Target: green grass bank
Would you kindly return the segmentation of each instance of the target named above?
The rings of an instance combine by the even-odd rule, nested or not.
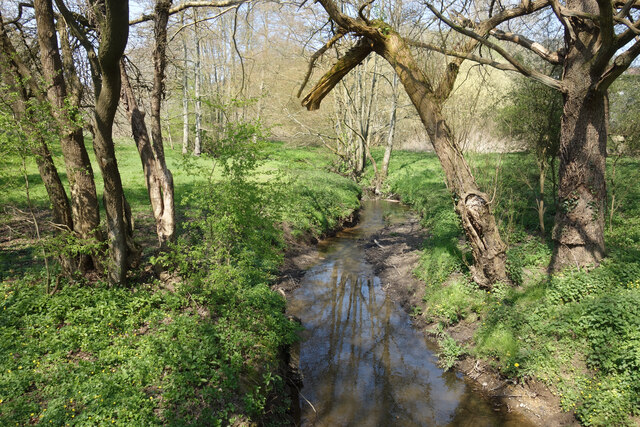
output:
[[[549,208],[545,215],[546,235],[540,234],[535,203],[537,195],[537,170],[533,157],[526,154],[471,154],[470,162],[481,187],[494,198],[493,206],[503,238],[508,244],[508,272],[516,286],[497,285],[491,293],[481,290],[470,281],[467,266],[472,260],[462,238],[462,232],[437,159],[434,154],[396,151],[392,159],[386,191],[397,195],[420,214],[429,233],[416,274],[426,285],[423,305],[414,308],[414,314],[431,323],[433,332],[439,337],[444,364],[450,366],[466,355],[487,360],[506,377],[522,381],[535,380],[543,382],[559,397],[563,410],[572,411],[583,426],[614,426],[637,425],[640,411],[640,182],[640,160],[623,158],[617,164],[615,180],[616,204],[611,223],[607,223],[606,240],[609,258],[591,272],[572,270],[553,276],[546,274],[553,247],[549,237],[555,211],[551,185],[547,186],[545,203]],[[447,328],[464,321],[475,329],[472,338],[463,343],[457,342],[447,334]],[[611,193],[613,175],[610,161],[608,172],[608,184]]]
[[[353,183],[328,171],[332,160],[322,150],[286,148],[282,143],[266,142],[253,152],[256,162],[238,166],[237,158],[184,157],[176,151],[167,150],[167,161],[174,174],[177,210],[180,221],[178,237],[170,252],[156,257],[153,223],[137,151],[133,143],[118,143],[117,154],[127,197],[138,225],[137,237],[146,244],[142,265],[132,272],[129,286],[117,288],[101,282],[90,283],[61,281],[54,295],[45,292],[41,244],[53,251],[47,230],[47,197],[32,159],[26,163],[33,208],[45,233],[41,243],[34,238],[33,226],[18,219],[29,211],[19,157],[3,156],[0,160],[0,195],[2,239],[0,266],[0,425],[222,425],[283,420],[289,402],[269,399],[285,385],[278,369],[283,348],[295,340],[296,326],[284,316],[285,298],[269,290],[285,251],[284,227],[294,236],[310,234],[319,235],[333,227],[359,207],[360,188]],[[152,276],[150,263],[161,264],[171,273],[162,281]],[[98,167],[94,167],[100,199],[102,190]],[[63,164],[57,152],[55,160],[65,181]]]

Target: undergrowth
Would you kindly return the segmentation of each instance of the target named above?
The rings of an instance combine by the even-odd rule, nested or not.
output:
[[[40,423],[47,425],[217,425],[285,422],[288,402],[279,366],[282,349],[296,339],[297,326],[284,316],[285,300],[269,288],[280,264],[284,247],[283,225],[300,234],[322,234],[359,206],[359,188],[348,180],[327,172],[331,159],[310,149],[289,149],[279,143],[260,141],[254,144],[250,126],[231,129],[225,142],[234,142],[238,152],[221,152],[214,147],[200,158],[184,158],[176,152],[167,150],[168,161],[173,170],[181,228],[179,236],[169,251],[150,260],[170,273],[171,280],[157,281],[142,269],[135,272],[128,287],[112,288],[101,282],[61,281],[53,296],[44,291],[41,260],[33,259],[34,250],[17,266],[13,245],[3,257],[0,290],[0,425],[24,425]],[[149,215],[143,180],[124,180],[134,214]],[[10,190],[2,202],[18,202],[19,180],[7,179],[1,182]],[[139,162],[125,161],[120,164],[124,177],[141,175]],[[133,144],[118,144],[118,158],[136,156]],[[37,204],[44,193],[36,175],[31,182]],[[26,248],[33,244],[29,229],[20,238]],[[315,163],[295,159],[306,159],[313,154]],[[276,403],[269,399],[274,396],[282,396]]]

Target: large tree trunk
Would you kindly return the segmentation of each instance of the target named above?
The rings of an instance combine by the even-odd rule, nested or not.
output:
[[[44,78],[47,82],[47,95],[52,107],[53,114],[58,124],[62,150],[71,192],[72,210],[74,229],[82,239],[101,240],[99,210],[92,168],[84,143],[82,128],[78,124],[78,113],[67,105],[68,96],[66,83],[62,72],[62,62],[58,45],[52,5],[51,0],[34,0],[34,7],[37,24],[38,41]],[[80,266],[82,271],[86,271],[92,268],[91,259],[84,256]],[[93,264],[97,263],[94,258]]]
[[[488,286],[492,283],[509,281],[506,274],[506,246],[500,237],[487,195],[479,189],[468,165],[441,113],[441,106],[435,97],[426,75],[419,69],[408,47],[399,35],[393,33],[382,41],[374,44],[375,50],[389,62],[397,74],[407,93],[417,110],[445,173],[447,185],[453,196],[456,211],[460,218],[468,241],[471,246],[475,264],[472,271],[475,280],[479,285]]]
[[[388,61],[398,76],[412,102],[416,108],[445,173],[447,185],[452,194],[456,211],[460,218],[468,241],[472,249],[475,264],[472,270],[473,278],[479,285],[488,287],[497,282],[509,282],[506,272],[506,246],[501,239],[490,205],[489,198],[478,187],[467,163],[442,115],[441,104],[444,97],[438,97],[431,86],[427,77],[418,66],[407,45],[397,33],[390,30],[390,34],[373,41],[364,38],[341,58],[320,80],[308,95],[303,100],[302,104],[311,110],[317,109],[324,98],[338,82],[374,50]]]
[[[100,43],[98,57],[101,74],[101,86],[96,88],[95,123],[95,133],[94,150],[103,175],[104,187],[104,204],[107,217],[110,261],[109,268],[109,278],[112,283],[120,284],[125,281],[127,272],[138,254],[132,238],[132,226],[130,212],[124,193],[115,155],[112,133],[113,123],[120,94],[121,84],[119,64],[127,42],[128,34],[128,3],[115,0],[108,0],[104,3],[106,7],[106,15],[100,26]]]
[[[598,26],[574,26],[575,33],[571,34],[567,30],[565,35],[566,51],[563,74],[563,82],[566,88],[561,128],[558,200],[553,237],[555,244],[550,270],[555,272],[565,266],[578,266],[597,265],[605,255],[604,234],[604,217],[606,198],[605,170],[608,112],[606,88],[601,91],[593,89],[601,78],[608,61],[597,60],[601,57],[595,55],[593,46],[600,42]],[[567,8],[598,15],[599,9],[597,0],[567,0]]]
[[[165,79],[167,36],[167,26],[169,15],[169,10],[172,0],[158,0],[155,10],[156,20],[155,18],[154,32],[156,45],[153,53],[154,71],[154,76],[151,100],[151,123],[152,147],[155,160],[155,172],[159,187],[160,197],[155,200],[151,199],[159,242],[162,247],[173,238],[175,230],[175,217],[173,176],[166,164],[164,150],[161,123],[161,109],[165,91],[164,83]]]
[[[606,195],[605,166],[607,133],[607,103],[606,94],[584,89],[583,77],[575,82],[577,87],[571,87],[565,97],[564,113],[562,118],[558,193],[558,205],[553,233],[555,244],[551,267],[552,272],[567,266],[578,266],[597,265],[605,255],[604,234],[604,218]]]

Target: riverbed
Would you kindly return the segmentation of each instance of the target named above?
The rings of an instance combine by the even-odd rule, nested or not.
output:
[[[373,266],[366,261],[365,248],[371,236],[387,224],[404,220],[408,212],[401,204],[383,201],[365,201],[360,214],[360,222],[354,227],[345,229],[319,244],[317,263],[307,270],[298,288],[289,295],[289,313],[299,318],[304,328],[301,337],[299,358],[303,384],[300,394],[301,424],[307,426],[519,426],[528,425],[523,419],[495,408],[482,394],[476,391],[457,373],[438,368],[434,345],[419,331],[413,328],[408,314],[387,296]]]

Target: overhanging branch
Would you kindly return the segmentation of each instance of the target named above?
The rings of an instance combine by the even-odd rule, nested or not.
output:
[[[302,106],[306,107],[309,111],[317,110],[320,106],[321,102],[342,79],[346,75],[366,58],[373,50],[373,44],[365,38],[363,38],[341,58],[335,64],[320,80],[313,88],[309,94],[302,100]]]

